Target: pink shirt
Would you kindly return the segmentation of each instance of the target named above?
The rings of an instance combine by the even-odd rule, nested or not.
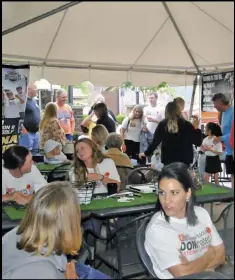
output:
[[[65,134],[69,134],[73,135],[75,126],[75,122],[73,113],[72,108],[67,104],[62,105],[64,106],[58,106],[58,105],[56,102],[57,108],[58,110],[57,115],[60,125],[63,129],[65,133]]]

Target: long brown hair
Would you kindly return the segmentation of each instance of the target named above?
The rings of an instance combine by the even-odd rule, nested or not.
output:
[[[176,102],[169,102],[166,107],[165,112],[165,118],[167,121],[167,129],[169,133],[177,133],[179,128],[178,127],[178,122],[179,118],[182,118],[183,120],[179,107]]]
[[[57,105],[55,103],[51,102],[50,102],[46,105],[43,117],[40,123],[40,126],[39,127],[41,131],[45,125],[52,119],[57,119]]]
[[[87,174],[88,172],[85,163],[77,157],[76,152],[76,148],[77,144],[81,143],[85,143],[89,145],[92,149],[92,156],[93,164],[93,168],[96,168],[97,164],[102,162],[105,157],[106,159],[106,157],[102,152],[98,146],[95,142],[88,138],[84,138],[77,140],[74,146],[74,151],[73,164],[74,174],[77,182],[82,183],[86,182],[87,180]]]
[[[81,226],[80,228],[81,218],[80,207],[78,197],[76,192],[69,182],[53,182],[46,185],[37,192],[34,195],[32,199],[29,203],[24,217],[21,222],[17,232],[20,236],[20,240],[17,244],[17,248],[21,250],[38,255],[50,256],[54,252],[59,255],[62,254],[69,254],[76,255],[81,245],[82,239]]]

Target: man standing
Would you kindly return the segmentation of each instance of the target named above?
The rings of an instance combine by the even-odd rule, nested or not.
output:
[[[231,105],[225,95],[221,93],[218,93],[213,96],[212,100],[214,104],[214,108],[216,108],[222,114],[221,127],[223,136],[219,137],[215,137],[214,142],[217,143],[222,141],[225,145],[226,159],[225,158],[226,172],[227,174],[231,174],[232,186],[233,188],[234,186],[234,163],[232,154],[232,150],[229,142],[230,138],[230,136],[233,120],[234,122],[234,106]]]
[[[58,111],[57,114],[58,119],[62,128],[63,128],[66,135],[66,138],[70,141],[74,140],[73,139],[73,135],[75,127],[75,122],[73,112],[71,107],[67,104],[66,103],[67,97],[67,93],[66,91],[62,89],[58,89],[56,93],[56,97],[57,99],[56,103]]]
[[[158,125],[158,123],[164,119],[164,111],[159,108],[157,108],[157,101],[158,95],[156,94],[158,93],[153,92],[149,93],[148,98],[149,106],[145,107],[144,109],[144,113],[146,125],[146,127],[145,131],[148,132],[147,139],[149,145],[152,142],[154,133]]]
[[[40,114],[40,109],[35,99],[35,98],[37,94],[37,88],[35,84],[31,82],[28,86],[27,91],[27,99],[25,112],[24,121],[19,141],[19,145],[22,146],[27,147],[30,151],[39,149],[39,143],[40,139],[39,134],[39,126],[41,117]]]

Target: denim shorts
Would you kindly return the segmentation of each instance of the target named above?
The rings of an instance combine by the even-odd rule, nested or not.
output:
[[[106,275],[98,270],[95,269],[87,265],[81,264],[75,262],[75,266],[76,272],[80,280],[81,279],[110,279],[112,278],[107,275]]]

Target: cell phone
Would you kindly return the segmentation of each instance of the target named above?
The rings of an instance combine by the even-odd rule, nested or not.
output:
[[[111,195],[117,193],[117,187],[118,187],[117,183],[108,183],[107,186],[108,191],[108,195]]]

